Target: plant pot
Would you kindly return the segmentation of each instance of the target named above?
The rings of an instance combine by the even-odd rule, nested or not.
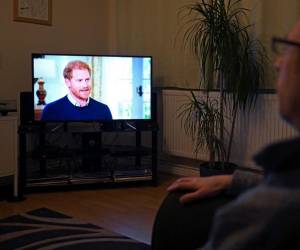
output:
[[[200,176],[202,177],[206,177],[218,175],[229,175],[233,173],[237,167],[237,165],[233,163],[229,162],[224,163],[223,167],[221,162],[215,162],[215,164],[214,166],[210,166],[208,162],[204,162],[206,163],[201,163],[200,166],[199,171],[200,169]]]

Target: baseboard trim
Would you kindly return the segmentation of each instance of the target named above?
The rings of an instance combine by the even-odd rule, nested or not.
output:
[[[197,167],[192,167],[183,165],[171,164],[165,165],[167,164],[160,164],[159,167],[158,171],[161,172],[170,174],[174,175],[183,176],[199,176],[199,169],[195,168]]]

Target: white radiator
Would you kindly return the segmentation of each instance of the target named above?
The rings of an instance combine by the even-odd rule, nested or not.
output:
[[[253,166],[252,157],[256,152],[264,146],[270,143],[281,139],[293,137],[297,135],[297,132],[280,118],[277,111],[277,98],[276,94],[261,94],[258,99],[255,108],[251,111],[249,115],[238,114],[236,123],[235,134],[232,148],[231,161],[243,166]],[[203,150],[196,157],[193,144],[192,139],[186,135],[181,125],[180,117],[178,119],[178,109],[187,99],[190,95],[190,91],[174,90],[163,90],[162,94],[163,116],[163,152],[169,154],[191,158],[196,158],[204,160],[208,159],[207,151]]]

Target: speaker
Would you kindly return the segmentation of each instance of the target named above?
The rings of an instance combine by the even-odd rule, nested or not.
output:
[[[34,117],[33,100],[33,93],[31,92],[21,92],[20,95],[20,119],[21,125],[23,125],[28,124],[28,123],[33,121]]]

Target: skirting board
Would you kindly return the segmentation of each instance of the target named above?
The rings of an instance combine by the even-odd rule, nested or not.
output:
[[[198,168],[184,165],[171,163],[161,162],[159,164],[158,171],[174,175],[183,176],[199,176],[199,170]]]

